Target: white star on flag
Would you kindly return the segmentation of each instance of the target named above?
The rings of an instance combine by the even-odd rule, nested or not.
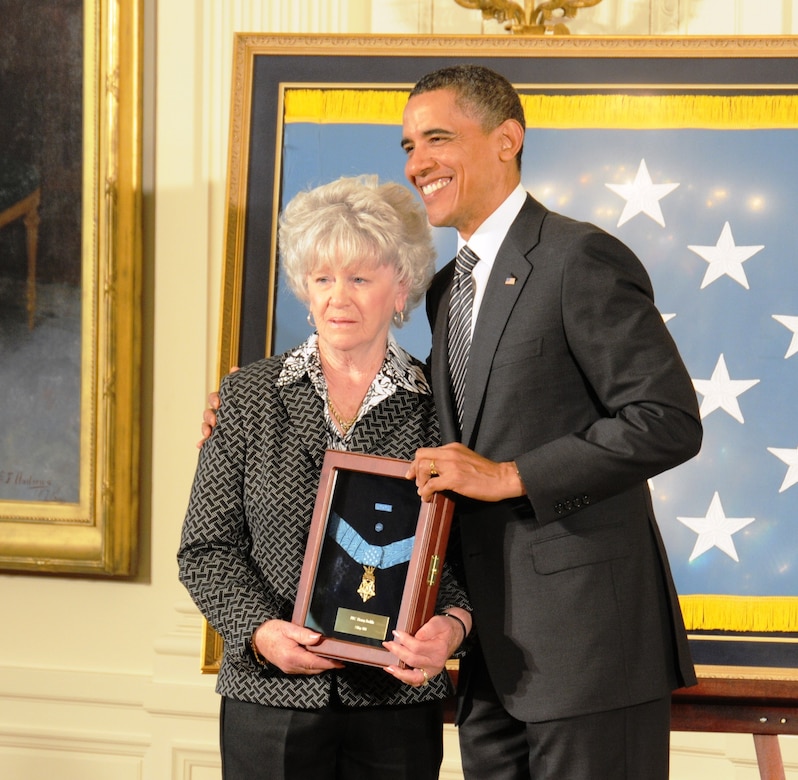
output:
[[[701,283],[701,290],[724,275],[727,275],[744,287],[749,290],[748,280],[741,264],[765,247],[763,245],[735,246],[734,240],[729,222],[726,221],[715,246],[688,245],[688,248],[710,264]]]
[[[718,493],[716,490],[705,517],[676,517],[680,522],[698,534],[698,536],[689,560],[692,561],[715,546],[739,563],[739,559],[733,540],[732,535],[756,520],[752,517],[746,518],[729,518],[725,516]]]
[[[703,419],[716,409],[722,409],[741,423],[745,422],[738,402],[737,397],[755,385],[759,383],[760,379],[738,380],[732,380],[729,375],[723,354],[721,354],[717,362],[710,380],[693,379],[693,384],[696,390],[704,396],[700,409],[700,415]]]
[[[644,213],[664,228],[665,223],[660,206],[659,201],[679,186],[679,183],[653,184],[644,159],[641,160],[634,182],[630,184],[614,184],[608,183],[604,185],[627,201],[617,224],[618,228],[639,213]]]
[[[780,323],[793,332],[793,337],[785,355],[785,359],[790,357],[798,352],[798,316],[776,315],[772,315],[773,319]]]
[[[788,469],[783,482],[779,490],[780,494],[798,482],[798,446],[794,449],[767,448],[770,453],[774,455],[788,465]]]

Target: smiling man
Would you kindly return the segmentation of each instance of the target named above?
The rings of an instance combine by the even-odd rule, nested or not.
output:
[[[455,260],[437,273],[426,300],[433,337],[430,369],[444,446],[418,450],[409,474],[427,501],[435,491],[452,491],[471,500],[457,500],[463,565],[474,610],[477,644],[461,665],[458,716],[464,772],[467,778],[573,780],[667,780],[671,690],[696,682],[679,606],[646,480],[696,455],[702,434],[694,387],[654,302],[650,281],[641,263],[625,245],[598,228],[551,212],[524,191],[519,175],[526,123],[519,96],[505,78],[481,66],[456,66],[423,77],[411,92],[402,121],[407,176],[422,198],[431,224],[456,228],[464,282],[455,277]]]
[[[520,155],[524,138],[524,118],[520,103],[500,104],[494,111],[470,109],[451,88],[418,93],[411,97],[404,114],[402,145],[407,155],[406,176],[421,194],[431,224],[440,227],[456,227],[461,237],[466,241],[492,212],[496,210],[520,182]],[[499,120],[509,110],[508,119]]]

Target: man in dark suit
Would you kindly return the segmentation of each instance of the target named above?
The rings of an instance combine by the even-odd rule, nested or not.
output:
[[[430,372],[445,446],[419,450],[410,473],[424,499],[441,490],[457,492],[463,567],[474,610],[477,647],[461,665],[458,719],[465,777],[562,780],[664,780],[668,775],[671,690],[696,682],[677,599],[646,480],[696,455],[703,435],[693,385],[654,302],[649,277],[627,246],[596,227],[552,213],[525,192],[520,183],[520,160],[526,128],[518,94],[504,78],[480,66],[457,66],[426,75],[412,91],[404,113],[403,132],[407,177],[420,194],[432,225],[454,227],[479,259],[474,267],[472,333],[460,424],[449,369],[449,301],[455,261],[437,273],[426,302],[433,335]],[[412,662],[412,637],[403,651]]]

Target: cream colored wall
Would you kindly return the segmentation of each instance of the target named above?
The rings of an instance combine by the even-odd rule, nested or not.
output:
[[[146,264],[144,349],[145,363],[142,568],[138,576],[126,582],[0,574],[0,776],[6,780],[219,780],[214,679],[197,673],[201,620],[176,578],[175,550],[196,458],[199,416],[214,380],[220,278],[232,31],[236,30],[281,32],[502,33],[496,24],[443,0],[146,0],[145,216]],[[798,32],[798,0],[605,0],[601,7],[581,12],[575,32],[637,34],[774,34]],[[673,734],[673,779],[692,780],[710,774],[720,780],[746,780],[758,777],[751,737],[730,735]],[[459,777],[456,734],[449,728],[443,778]],[[781,743],[790,778],[798,778],[798,740],[787,738]]]

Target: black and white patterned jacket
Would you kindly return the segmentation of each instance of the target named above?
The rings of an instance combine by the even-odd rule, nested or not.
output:
[[[306,346],[252,364],[224,378],[220,391],[222,402],[215,431],[202,448],[184,523],[178,559],[181,580],[204,615],[224,640],[224,653],[217,684],[218,693],[240,700],[281,707],[318,708],[330,703],[332,694],[346,706],[386,706],[441,699],[451,693],[448,675],[441,674],[419,689],[402,684],[381,669],[351,663],[345,669],[311,676],[287,675],[276,668],[259,666],[250,652],[250,638],[255,628],[267,619],[291,619],[325,449],[331,445],[331,433],[323,400],[310,378],[313,372],[288,370]],[[348,450],[411,460],[418,447],[435,445],[440,441],[434,403],[417,361],[391,343],[391,366],[411,369],[406,382],[388,384],[393,392],[385,393],[384,371],[378,399],[364,412],[344,442]],[[446,566],[438,598],[438,607],[460,606],[470,608],[465,594]]]

